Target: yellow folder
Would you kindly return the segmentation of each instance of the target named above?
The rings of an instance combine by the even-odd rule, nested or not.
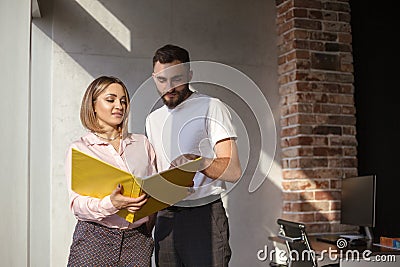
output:
[[[142,208],[138,211],[134,213],[130,213],[126,209],[120,210],[117,214],[131,223],[176,203],[188,196],[188,187],[192,185],[192,182],[196,172],[199,168],[200,158],[162,172],[146,177],[136,177],[132,174],[103,161],[72,148],[72,182],[71,189],[79,194],[98,198],[102,198],[108,195],[120,184],[123,186],[123,195],[130,197],[138,197],[145,191],[150,197]]]

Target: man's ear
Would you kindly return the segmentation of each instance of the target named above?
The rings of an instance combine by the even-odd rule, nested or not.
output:
[[[193,71],[191,70],[190,69],[188,76],[188,81],[190,82],[192,79],[193,75]]]

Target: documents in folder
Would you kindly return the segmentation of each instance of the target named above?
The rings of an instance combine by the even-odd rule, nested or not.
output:
[[[146,177],[136,177],[132,174],[96,158],[86,154],[76,149],[72,148],[72,171],[71,169],[72,180],[71,189],[79,194],[98,198],[102,198],[108,195],[120,184],[123,186],[123,195],[134,198],[139,196],[145,192],[150,196],[144,206],[138,211],[134,213],[130,213],[126,209],[120,210],[117,214],[126,220],[131,223],[165,208],[178,202],[188,196],[188,187],[192,185],[193,178],[199,168],[200,158],[162,172]]]

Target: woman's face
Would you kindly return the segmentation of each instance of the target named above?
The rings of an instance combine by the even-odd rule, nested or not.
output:
[[[100,125],[104,128],[112,128],[116,129],[122,122],[124,118],[126,112],[127,104],[127,97],[123,88],[120,84],[116,83],[111,84],[99,95],[94,104],[94,107],[97,119]]]

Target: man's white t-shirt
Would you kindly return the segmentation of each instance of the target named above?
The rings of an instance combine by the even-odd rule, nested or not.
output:
[[[194,154],[209,158],[215,158],[215,156],[213,148],[218,141],[229,138],[237,138],[235,130],[232,124],[231,114],[226,106],[219,99],[204,95],[194,91],[191,96],[174,108],[170,109],[165,105],[149,114],[146,120],[146,133],[150,142],[153,146],[156,153],[158,171],[169,169],[171,163],[174,159],[183,154]],[[219,195],[226,189],[225,182],[220,180],[215,180],[210,178],[199,172],[195,175],[194,182],[194,186],[195,192],[184,200],[193,200],[212,195]]]

